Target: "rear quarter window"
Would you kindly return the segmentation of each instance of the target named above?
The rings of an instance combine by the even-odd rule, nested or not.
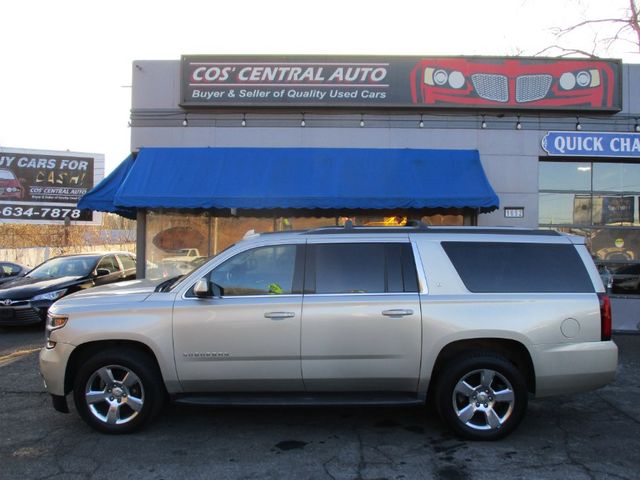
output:
[[[591,280],[582,260],[573,245],[495,242],[442,242],[442,246],[468,290],[472,292],[481,293],[590,293],[595,291]]]

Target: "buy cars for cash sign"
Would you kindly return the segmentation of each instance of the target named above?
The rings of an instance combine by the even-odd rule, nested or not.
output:
[[[0,149],[0,221],[22,221],[42,223],[53,223],[64,221],[68,217],[70,221],[90,222],[94,221],[92,212],[79,210],[75,207],[79,199],[93,187],[97,180],[96,173],[101,177],[104,170],[104,155],[14,149],[10,150]]]

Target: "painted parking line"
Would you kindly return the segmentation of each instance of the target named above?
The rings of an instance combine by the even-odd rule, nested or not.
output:
[[[23,356],[39,351],[42,348],[33,348],[31,349],[20,350],[4,355],[0,355],[0,367],[1,367]]]

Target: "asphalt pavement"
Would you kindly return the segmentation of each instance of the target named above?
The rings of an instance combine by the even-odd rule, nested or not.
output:
[[[451,435],[436,415],[421,408],[262,408],[241,409],[167,406],[161,416],[142,432],[124,436],[98,434],[83,423],[74,411],[66,415],[54,411],[44,390],[37,369],[37,352],[31,350],[42,343],[42,330],[0,329],[0,479],[302,479],[441,479],[445,480],[490,479],[638,479],[640,456],[640,335],[616,335],[621,357],[615,382],[595,392],[530,401],[528,414],[518,430],[502,441],[487,443],[462,441]]]

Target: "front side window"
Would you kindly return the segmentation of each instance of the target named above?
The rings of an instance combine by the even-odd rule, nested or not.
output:
[[[279,245],[260,247],[239,253],[214,269],[210,274],[209,280],[221,287],[223,296],[264,295],[276,295],[298,293],[294,291],[294,274],[296,259],[296,245]]]

